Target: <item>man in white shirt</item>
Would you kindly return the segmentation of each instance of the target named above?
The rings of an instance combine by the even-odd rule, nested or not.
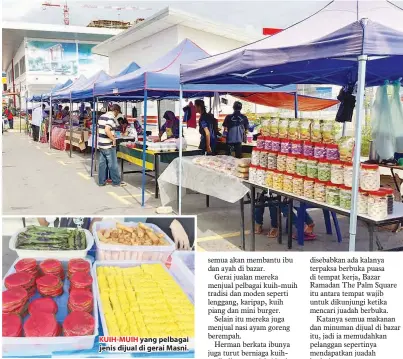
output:
[[[44,116],[44,110],[46,106],[47,105],[43,104],[40,106],[34,109],[32,113],[32,119],[31,123],[33,136],[33,141],[38,142],[39,141],[39,137],[40,127],[42,123]]]

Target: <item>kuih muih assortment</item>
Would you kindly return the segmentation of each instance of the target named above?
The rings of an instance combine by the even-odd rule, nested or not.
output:
[[[20,257],[12,266],[4,278],[2,298],[3,324],[3,355],[21,356],[28,351],[34,355],[49,355],[55,352],[93,348],[99,328],[106,335],[152,337],[194,337],[194,307],[192,301],[194,289],[194,278],[186,274],[190,269],[173,259],[171,272],[166,267],[166,261],[175,249],[173,241],[155,225],[149,224],[102,221],[97,223],[92,232],[97,239],[96,246],[97,259],[102,259],[105,254],[104,247],[111,249],[118,261],[97,261],[93,264],[86,258],[94,241],[92,234],[87,230],[30,226],[17,232],[10,240],[10,248],[15,250]],[[145,258],[158,260],[137,261],[132,258]],[[42,338],[40,345],[29,338]],[[98,329],[98,303],[101,325]],[[54,254],[67,257],[53,258]],[[72,337],[72,341],[68,341],[67,337]]]

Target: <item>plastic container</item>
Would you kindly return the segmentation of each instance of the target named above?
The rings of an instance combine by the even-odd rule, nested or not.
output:
[[[391,188],[380,188],[385,192],[387,199],[387,212],[388,214],[392,214],[393,213],[394,203],[394,190]]]
[[[282,172],[286,170],[286,160],[287,156],[284,154],[279,153],[277,157],[277,170]]]
[[[303,155],[306,157],[313,157],[314,155],[314,147],[312,142],[308,141],[303,141]]]
[[[276,152],[280,152],[280,139],[278,138],[272,138],[272,144],[271,142],[272,147],[272,151]]]
[[[358,214],[365,215],[369,214],[368,213],[368,192],[363,190],[360,187],[358,194]]]
[[[335,184],[343,184],[344,182],[344,169],[343,164],[341,161],[337,160],[334,160],[330,162],[331,164],[331,182]]]
[[[323,121],[322,128],[322,132],[323,142],[327,144],[332,144],[334,141],[333,129],[334,125],[334,121],[326,120],[328,121]]]
[[[268,136],[264,137],[265,140],[264,149],[270,151],[272,150],[272,138]]]
[[[379,166],[375,164],[361,164],[360,179],[360,186],[363,190],[370,191],[378,191],[380,187],[380,177]]]
[[[330,182],[328,182],[326,188],[326,202],[328,205],[335,206],[340,206],[340,189],[339,185],[333,184]]]
[[[309,120],[301,120],[300,123],[300,139],[303,140],[311,140],[311,120],[307,119]]]
[[[258,166],[257,168],[256,175],[256,183],[263,186],[265,185],[266,173],[266,169],[262,167]]]
[[[290,193],[292,193],[293,189],[293,175],[288,173],[285,173],[283,177],[283,191]]]
[[[284,154],[289,154],[291,151],[291,144],[290,140],[284,139],[282,139],[280,145],[280,152]]]
[[[171,265],[169,270],[185,292],[191,300],[194,303],[194,298],[195,264],[195,251],[175,251],[172,255]]]
[[[314,157],[310,157],[307,161],[307,177],[312,179],[316,179],[318,176],[318,162]]]
[[[97,260],[149,260],[165,262],[175,249],[175,245],[171,238],[157,226],[153,224],[145,223],[148,227],[152,228],[155,232],[164,234],[164,238],[168,245],[156,246],[134,246],[115,244],[107,244],[100,241],[97,234],[100,229],[116,228],[116,221],[103,221],[94,223],[93,232],[97,249],[97,254],[96,256]],[[130,227],[135,227],[139,224],[135,222],[125,222],[124,225]]]
[[[319,202],[326,202],[326,182],[321,181],[317,179],[315,179],[314,188],[314,199]]]
[[[319,120],[315,120],[312,122],[311,133],[311,137],[312,141],[318,142],[322,142],[322,128],[321,121]]]
[[[303,156],[297,156],[296,169],[296,174],[300,176],[306,176],[307,174],[307,162],[304,158]]]
[[[42,356],[50,356],[56,352],[92,349],[94,345],[95,339],[98,334],[98,305],[95,299],[96,288],[95,277],[92,286],[92,290],[94,294],[94,301],[92,314],[95,320],[94,334],[90,336],[76,336],[66,337],[62,336],[54,337],[2,337],[2,352],[3,356],[25,357]],[[66,276],[63,287],[64,291],[63,295],[52,299],[58,304],[58,311],[56,315],[56,319],[61,325],[68,313],[67,305],[69,294],[69,281]],[[22,258],[18,258],[10,268],[5,277],[15,273],[15,264]],[[61,259],[64,268],[67,272],[67,267],[68,259],[65,260]],[[37,291],[34,296],[30,298],[29,302],[40,297]],[[36,257],[38,262],[47,259],[46,257]],[[3,291],[6,290],[3,278]],[[28,315],[24,317],[24,321],[30,316]]]
[[[283,185],[284,173],[281,171],[275,170],[277,171],[273,171],[273,189],[278,190],[283,190]]]
[[[304,185],[304,197],[308,198],[309,199],[313,199],[314,197],[314,179],[305,177],[303,187]]]
[[[323,159],[322,159],[318,161],[318,179],[325,182],[330,181],[331,177],[331,168],[330,164],[327,160]]]
[[[256,148],[259,149],[264,149],[265,147],[265,137],[263,136],[258,136],[257,139],[256,144]]]
[[[353,171],[353,164],[350,162],[343,162],[343,179],[344,185],[349,186],[347,187],[352,187]]]
[[[299,155],[302,154],[302,141],[300,140],[292,140],[291,143],[291,153],[295,155]]]
[[[249,170],[249,181],[254,183],[255,181],[256,183],[256,180],[257,166],[255,165],[250,165]]]
[[[267,168],[270,169],[277,169],[277,153],[276,153],[272,151],[268,151],[268,159]]]
[[[317,142],[315,143],[314,144],[314,152],[313,156],[317,159],[325,159],[326,157],[326,148],[324,144],[322,143]]]
[[[369,192],[368,201],[368,214],[371,218],[380,220],[386,218],[388,214],[388,201],[386,192],[382,190],[378,190],[378,191]]]
[[[351,188],[344,185],[341,185],[340,188],[340,207],[344,209],[349,210],[351,209]]]
[[[268,151],[264,150],[260,150],[259,159],[259,166],[265,168],[267,168],[268,162]]]
[[[253,165],[257,165],[255,166],[259,165],[260,157],[260,150],[256,149],[253,149],[251,156],[251,164]]]
[[[102,325],[104,336],[109,336],[108,328],[106,322],[105,314],[102,306],[102,302],[100,298],[100,292],[98,282],[97,272],[97,268],[101,266],[113,266],[122,268],[139,266],[143,264],[162,264],[158,261],[133,261],[129,262],[109,261],[96,261],[93,266],[92,273],[96,287],[95,292],[99,307],[99,313]],[[186,280],[182,277],[184,276],[182,271],[177,271],[175,276],[163,265],[164,268],[181,287],[183,291],[188,297],[192,304],[194,304],[193,296],[189,296],[187,293],[192,290],[190,287],[182,287],[181,282],[186,284]],[[190,338],[190,343],[188,343],[188,350],[194,350],[194,338]],[[170,351],[171,355],[175,352],[171,352]]]
[[[265,185],[268,187],[272,188],[273,186],[273,170],[267,170],[266,173]]]
[[[295,175],[293,177],[293,194],[297,196],[303,196],[303,189],[304,189],[303,185],[304,181],[304,177],[303,176]]]
[[[286,172],[291,173],[289,174],[294,174],[296,170],[297,157],[295,155],[289,154],[286,158]]]
[[[272,118],[270,122],[270,136],[275,137],[277,138],[279,134],[279,118]]]
[[[292,119],[289,121],[288,134],[288,138],[292,140],[297,140],[300,138],[299,125],[299,121],[296,119]]]
[[[289,120],[286,118],[280,118],[279,123],[279,132],[278,134],[279,138],[288,138],[288,136]]]
[[[89,250],[93,247],[94,241],[93,236],[89,230],[82,229],[85,233],[87,246],[85,250],[45,250],[38,250],[20,249],[16,248],[17,239],[18,235],[26,230],[26,228],[22,228],[15,233],[13,235],[10,239],[9,244],[9,248],[14,251],[16,251],[18,258],[53,258],[57,259],[78,258],[85,258]],[[75,228],[65,228],[71,230],[75,230]]]
[[[333,160],[339,160],[340,158],[338,147],[338,145],[336,144],[330,144],[326,145],[326,159],[330,161]]]

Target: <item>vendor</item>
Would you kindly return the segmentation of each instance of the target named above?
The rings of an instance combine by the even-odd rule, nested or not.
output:
[[[172,111],[166,111],[162,117],[166,120],[164,124],[161,128],[159,134],[159,138],[161,142],[162,135],[166,132],[167,136],[167,139],[174,138],[179,138],[179,120]]]
[[[199,120],[199,132],[201,137],[200,142],[199,149],[202,149],[206,154],[215,155],[216,139],[218,132],[218,125],[216,120],[212,114],[207,113],[205,105],[203,100],[199,99],[195,101],[196,112],[200,115]]]
[[[122,132],[121,133],[122,135],[126,133],[128,125],[128,122],[126,118],[121,114],[117,116],[119,117],[117,118],[116,119],[116,131]]]
[[[248,119],[245,115],[241,114],[242,103],[238,101],[235,101],[233,107],[234,112],[230,115],[227,115],[223,123],[224,133],[226,133],[227,155],[231,155],[232,149],[234,149],[236,158],[242,158],[242,142],[246,142],[246,136],[249,125]]]

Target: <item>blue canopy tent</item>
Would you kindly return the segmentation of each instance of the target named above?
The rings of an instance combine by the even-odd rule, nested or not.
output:
[[[241,48],[181,66],[181,82],[184,89],[190,84],[238,84],[251,83],[266,86],[267,83],[288,84],[294,83],[307,84],[323,83],[340,85],[357,84],[357,96],[353,176],[352,205],[350,216],[350,234],[349,251],[355,251],[357,223],[358,182],[360,166],[361,134],[365,86],[374,86],[383,84],[386,79],[395,80],[403,77],[403,10],[389,1],[331,1],[316,13],[302,21],[277,34]]]
[[[207,53],[189,39],[185,39],[176,47],[150,65],[141,68],[131,73],[116,77],[101,83],[96,83],[94,87],[94,95],[99,98],[103,98],[111,100],[122,101],[138,96],[144,101],[144,129],[147,125],[147,100],[156,100],[164,98],[179,99],[180,77],[180,65],[209,56]],[[213,96],[215,92],[225,93],[240,92],[295,92],[297,88],[293,85],[280,87],[274,89],[268,87],[264,89],[260,86],[252,84],[244,84],[243,86],[221,85],[206,86],[202,85],[189,86],[185,92],[185,96],[190,97],[194,97]],[[144,205],[145,189],[145,168],[146,140],[144,137],[143,148],[143,175],[142,198],[142,205]]]
[[[135,71],[139,69],[140,67],[137,63],[133,61],[123,70],[117,75],[120,76],[121,76]]]
[[[49,101],[52,94],[56,92],[66,88],[70,86],[70,85],[74,82],[70,79],[63,84],[59,84],[53,87],[50,92],[42,95],[42,100],[45,101]]]

